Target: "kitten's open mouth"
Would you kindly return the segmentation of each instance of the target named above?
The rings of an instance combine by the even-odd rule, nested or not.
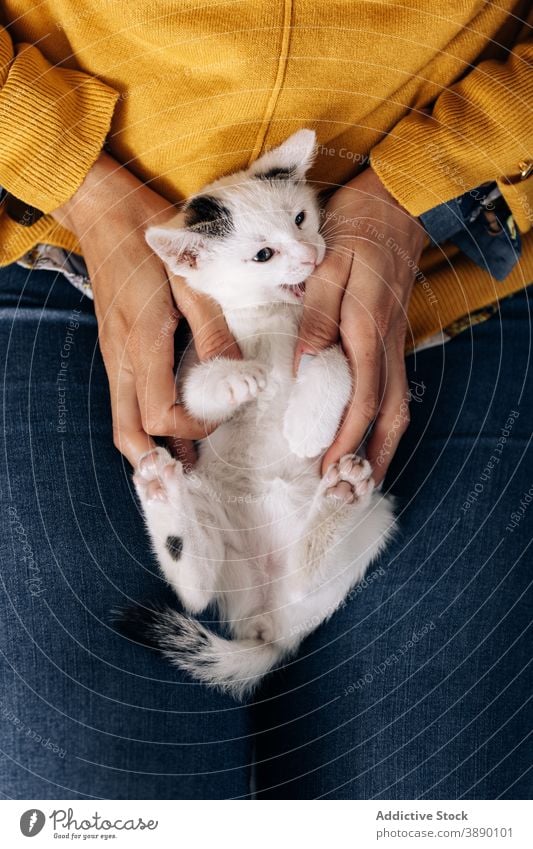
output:
[[[281,288],[293,294],[298,300],[302,300],[304,296],[305,292],[305,281],[297,284],[292,285],[286,284],[282,284]]]

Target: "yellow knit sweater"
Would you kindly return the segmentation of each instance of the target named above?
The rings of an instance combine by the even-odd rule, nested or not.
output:
[[[0,184],[22,200],[48,213],[74,194],[107,138],[109,152],[168,199],[176,203],[218,175],[242,167],[302,125],[317,130],[320,151],[311,176],[321,185],[341,184],[356,174],[369,160],[391,193],[414,215],[496,178],[524,235],[523,260],[502,284],[461,256],[445,262],[430,251],[424,261],[427,283],[416,287],[410,311],[413,332],[418,342],[453,320],[533,281],[533,176],[521,181],[520,173],[533,157],[533,42],[525,21],[530,0],[451,0],[437,5],[433,0],[213,0],[158,0],[124,3],[105,0],[8,0],[0,3],[5,28],[0,30]],[[76,250],[76,239],[47,216],[26,228],[0,214],[0,264],[10,263],[37,242],[48,242]]]

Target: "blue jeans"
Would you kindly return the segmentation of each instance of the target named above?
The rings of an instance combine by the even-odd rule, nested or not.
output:
[[[3,400],[4,415],[0,510],[2,583],[0,728],[1,732],[0,790],[5,798],[251,798],[253,785],[256,798],[531,798],[531,551],[533,463],[529,449],[533,404],[528,290],[504,302],[498,314],[447,344],[408,358],[412,422],[390,469],[388,484],[397,498],[401,532],[341,610],[304,642],[298,657],[270,676],[249,704],[242,705],[185,677],[155,654],[115,633],[111,611],[131,601],[171,597],[154,564],[132,487],[129,467],[113,447],[106,377],[97,345],[97,328],[91,303],[52,272],[28,272],[14,266],[0,270],[0,332],[4,365]]]

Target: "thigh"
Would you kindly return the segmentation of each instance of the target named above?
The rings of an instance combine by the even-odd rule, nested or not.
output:
[[[397,538],[340,612],[306,641],[297,659],[271,678],[257,707],[257,781],[260,798],[530,798],[533,787],[530,756],[531,710],[531,543],[533,514],[533,467],[530,446],[533,405],[533,383],[530,365],[530,290],[502,303],[500,313],[444,345],[409,358],[412,424],[391,467],[388,482],[397,499],[399,522]]]
[[[5,367],[3,387],[4,417],[1,484],[1,552],[2,604],[1,623],[0,791],[9,798],[228,798],[247,794],[251,743],[247,710],[225,697],[189,681],[156,655],[128,641],[114,630],[112,611],[130,602],[163,597],[169,592],[155,568],[134,494],[128,465],[113,448],[106,378],[97,347],[97,331],[91,304],[64,281],[48,271],[30,274],[13,266],[0,271],[0,336]]]

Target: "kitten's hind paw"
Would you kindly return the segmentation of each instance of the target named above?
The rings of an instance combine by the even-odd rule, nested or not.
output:
[[[322,480],[322,484],[326,497],[331,498],[347,503],[368,503],[374,488],[371,465],[368,461],[354,454],[349,454],[342,457],[340,461],[330,466]]]
[[[173,458],[165,448],[157,447],[141,457],[133,479],[139,496],[143,503],[156,501],[169,502],[176,496],[176,489],[183,474],[183,467],[181,463]]]

